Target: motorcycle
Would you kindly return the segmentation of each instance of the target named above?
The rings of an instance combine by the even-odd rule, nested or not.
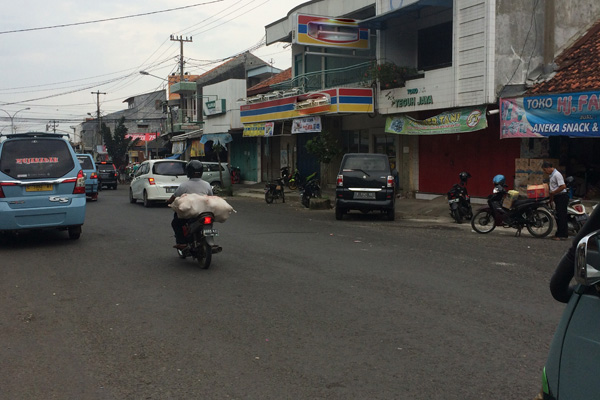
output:
[[[188,219],[183,227],[184,235],[188,246],[183,249],[177,249],[178,255],[184,259],[190,256],[198,261],[202,269],[209,269],[212,259],[212,255],[221,252],[222,248],[214,243],[214,238],[218,236],[218,230],[213,228],[214,218],[214,214],[210,212],[204,212],[197,217]]]
[[[536,199],[518,199],[512,202],[511,208],[502,207],[502,203],[506,194],[504,182],[497,184],[492,193],[487,199],[488,206],[481,209],[474,215],[471,221],[472,228],[478,233],[485,234],[492,232],[498,226],[517,229],[515,236],[520,236],[522,230],[525,226],[531,235],[537,238],[541,238],[545,237],[551,233],[554,227],[554,219],[549,209],[548,198]]]
[[[447,194],[447,196],[451,217],[460,225],[465,219],[470,221],[473,215],[469,196],[466,187],[467,179],[471,177],[470,173],[464,172],[459,173],[460,183],[454,184],[451,189]]]
[[[316,177],[316,172],[309,176],[304,184],[300,187],[300,191],[301,203],[308,209],[310,205],[310,198],[321,198],[321,189],[319,184],[319,180]]]
[[[271,204],[274,200],[278,199],[282,199],[282,202],[285,203],[284,182],[282,178],[277,178],[275,183],[268,182],[265,187],[265,200],[267,204]]]
[[[298,170],[294,170],[296,171],[292,174],[288,176],[287,185],[288,186],[290,190],[295,190],[297,189],[302,178]]]
[[[579,199],[573,199],[572,196],[574,183],[574,179],[571,175],[565,179],[565,183],[567,187],[570,198],[567,208],[567,218],[568,230],[570,234],[576,235],[583,226],[588,220],[588,215],[586,211],[585,207]],[[555,218],[558,223],[555,209],[550,209]]]

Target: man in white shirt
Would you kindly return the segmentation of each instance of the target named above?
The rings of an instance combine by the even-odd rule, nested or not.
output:
[[[567,220],[568,216],[567,211],[569,200],[565,183],[562,174],[554,168],[552,163],[546,161],[542,164],[542,168],[545,173],[549,175],[549,184],[550,204],[554,203],[554,207],[556,212],[557,224],[557,230],[556,234],[553,238],[553,240],[567,240],[568,236],[568,224]]]

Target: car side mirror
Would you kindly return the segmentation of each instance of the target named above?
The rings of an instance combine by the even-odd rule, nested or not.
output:
[[[578,244],[576,249],[575,268],[575,278],[578,283],[586,286],[590,286],[600,282],[600,230],[598,230],[589,234],[581,239]]]

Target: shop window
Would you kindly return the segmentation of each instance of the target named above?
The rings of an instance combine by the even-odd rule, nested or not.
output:
[[[418,70],[428,70],[447,67],[452,65],[452,55],[453,41],[452,22],[445,23],[422,29],[418,31]]]
[[[357,131],[345,131],[342,133],[343,143],[343,149],[345,153],[369,153],[369,136],[368,131],[364,130],[359,130]]]
[[[387,154],[392,169],[396,168],[396,140],[397,135],[376,135],[374,139],[375,140],[374,147],[374,153]]]

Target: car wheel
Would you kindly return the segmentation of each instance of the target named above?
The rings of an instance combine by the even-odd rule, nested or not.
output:
[[[394,221],[395,219],[395,209],[393,208],[387,210],[387,219],[390,221]]]
[[[143,206],[147,208],[151,206],[151,202],[148,198],[147,196],[147,192],[145,190],[143,193]]]
[[[336,207],[335,210],[335,214],[336,220],[342,220],[345,213],[345,211],[340,207]]]
[[[114,184],[112,187],[113,190],[116,190],[117,188],[117,184]]]
[[[79,239],[82,231],[81,226],[77,226],[73,227],[69,227],[68,229],[68,233],[69,237],[71,240],[75,240]]]
[[[129,200],[131,204],[135,204],[137,200],[134,198],[131,187],[129,190]]]
[[[210,184],[214,195],[218,195],[221,191],[222,188],[220,182],[214,182]]]

